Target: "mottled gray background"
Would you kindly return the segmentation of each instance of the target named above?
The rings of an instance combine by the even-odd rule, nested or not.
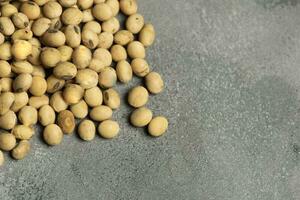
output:
[[[128,115],[131,110],[125,103],[114,116],[120,122],[122,129],[119,139],[106,141],[98,137],[91,143],[82,142],[75,135],[65,138],[62,145],[54,148],[47,147],[40,139],[40,131],[32,142],[33,148],[28,158],[19,162],[7,160],[6,165],[0,169],[0,200],[33,199],[73,200],[100,199],[117,200],[121,199],[162,200],[172,199],[203,200],[300,200],[300,102],[300,21],[300,0],[139,0],[140,12],[144,14],[146,19],[155,25],[158,37],[155,44],[148,52],[148,59],[154,69],[162,74],[166,81],[166,91],[161,95],[151,97],[150,107],[158,114],[166,115],[170,121],[170,129],[164,137],[157,139],[149,138],[144,130],[132,128],[128,123]],[[137,79],[129,86],[118,86],[119,90],[125,95],[128,88],[138,83]]]

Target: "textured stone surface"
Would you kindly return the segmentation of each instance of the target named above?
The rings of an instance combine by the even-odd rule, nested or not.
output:
[[[91,143],[82,142],[75,135],[65,138],[61,147],[48,148],[41,140],[39,130],[32,142],[33,148],[29,157],[19,162],[8,160],[5,166],[0,169],[0,199],[8,200],[23,199],[69,199],[73,200],[90,199],[132,199],[151,200],[155,199],[224,200],[300,200],[300,111],[299,107],[300,67],[300,6],[298,0],[147,0],[139,0],[140,12],[144,14],[146,19],[155,25],[158,37],[156,43],[148,52],[148,59],[153,69],[161,73],[165,78],[167,87],[164,94],[152,97],[149,106],[153,109],[155,114],[164,114],[170,119],[170,130],[163,138],[155,139],[148,137],[144,130],[132,128],[128,123],[128,115],[132,109],[125,104],[115,115],[122,128],[120,137],[112,141],[106,141],[98,137]],[[137,79],[128,86],[118,86],[124,97],[127,89],[141,81]]]

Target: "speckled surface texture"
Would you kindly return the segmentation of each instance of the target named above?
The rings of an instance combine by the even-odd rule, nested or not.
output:
[[[170,129],[164,137],[157,139],[149,138],[144,130],[132,128],[128,123],[128,116],[131,110],[125,103],[114,117],[120,122],[122,129],[120,137],[112,141],[106,141],[98,137],[91,143],[82,142],[75,135],[65,138],[61,147],[49,148],[41,140],[39,131],[32,143],[33,149],[28,158],[20,162],[7,160],[6,165],[0,169],[0,200],[34,199],[77,200],[107,199],[176,200],[300,200],[300,102],[300,1],[294,0],[139,0],[140,12],[144,14],[146,19],[155,25],[158,37],[155,44],[148,52],[148,59],[152,67],[164,76],[167,87],[165,93],[152,97],[149,105],[156,114],[166,115],[170,121]],[[136,79],[130,86],[118,86],[124,97],[128,88],[140,82]]]

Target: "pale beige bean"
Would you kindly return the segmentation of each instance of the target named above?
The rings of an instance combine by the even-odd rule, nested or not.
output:
[[[145,107],[141,107],[133,111],[130,117],[130,121],[133,126],[138,127],[144,127],[149,124],[152,119],[152,117],[153,115],[151,110]]]
[[[112,46],[114,39],[114,37],[112,33],[107,32],[103,32],[99,34],[98,37],[99,41],[98,46],[98,48],[108,49]]]
[[[86,23],[85,23],[83,27],[83,31],[88,30],[92,31],[97,34],[100,34],[102,29],[100,23],[99,23],[96,21],[90,21]]]
[[[41,53],[40,58],[41,62],[44,66],[48,68],[52,68],[56,66],[61,60],[61,56],[60,51],[55,48],[44,48]]]
[[[88,67],[90,69],[98,73],[104,69],[105,67],[105,65],[102,61],[95,58],[93,58],[90,63]]]
[[[39,6],[35,3],[31,1],[26,2],[22,3],[21,8],[20,6],[20,11],[25,14],[28,18],[28,19],[32,20],[37,19],[40,15],[41,11]]]
[[[93,7],[92,12],[93,12],[93,16],[97,19],[101,21],[105,21],[113,17],[113,13],[111,7],[105,3],[100,3],[98,4],[97,4]]]
[[[80,86],[76,84],[68,84],[64,89],[63,93],[63,97],[65,101],[69,104],[75,104],[79,102],[83,97],[84,93],[84,89]]]
[[[121,106],[120,105],[121,102],[119,93],[114,89],[112,88],[109,89],[104,91],[103,94],[103,100],[105,104],[106,105],[110,107],[112,109],[117,109]]]
[[[0,31],[0,44],[3,44],[5,41],[5,37]]]
[[[63,62],[70,61],[72,57],[73,49],[71,47],[67,46],[64,45],[64,46],[59,47],[58,49],[61,55],[61,62]]]
[[[87,47],[90,49],[94,49],[98,46],[99,42],[99,39],[97,33],[91,30],[84,30],[81,35],[82,43]]]
[[[119,12],[120,8],[119,1],[117,0],[106,0],[106,4],[110,6],[111,10],[112,10],[113,16],[117,16]]]
[[[120,23],[118,19],[115,17],[112,18],[103,22],[102,25],[102,30],[105,32],[109,32],[115,34],[118,30],[119,32],[120,27]]]
[[[13,82],[13,88],[15,92],[24,92],[26,91],[31,87],[32,83],[32,76],[30,74],[26,74],[25,73],[18,75]]]
[[[154,118],[153,118],[148,126],[148,131],[150,135],[154,137],[158,137],[162,135],[167,131],[168,127],[168,121],[165,117],[161,116],[159,116]]]
[[[13,23],[10,18],[6,17],[0,17],[0,32],[5,35],[8,36],[13,34],[15,30],[14,24]]]
[[[93,58],[97,59],[101,61],[105,67],[109,67],[112,63],[112,57],[110,53],[107,49],[99,48],[95,50],[93,54]]]
[[[149,92],[151,92],[153,94],[157,94],[163,91],[164,87],[164,82],[160,75],[156,72],[150,72],[145,78],[145,84]]]
[[[107,67],[103,69],[99,74],[99,85],[103,88],[110,88],[114,86],[115,86],[116,82],[117,82],[117,78],[116,71],[111,67]]]
[[[53,93],[58,91],[63,88],[65,84],[65,80],[57,78],[53,75],[50,75],[47,79],[47,93]]]
[[[9,42],[5,42],[1,44],[0,47],[0,59],[3,60],[10,60],[12,58],[11,49],[11,43]]]
[[[67,9],[63,11],[63,13],[61,17],[63,23],[69,25],[77,25],[81,23],[83,16],[82,12],[77,8],[73,7],[69,8],[67,8]]]
[[[17,73],[15,74],[20,74],[24,73],[31,74],[33,72],[33,68],[32,64],[27,61],[17,61],[13,62],[11,66],[12,68],[12,72]]]
[[[22,60],[26,59],[32,52],[32,45],[28,41],[22,40],[15,40],[11,48],[12,55],[13,55],[15,59]]]
[[[92,13],[92,9],[87,9],[82,11],[83,15],[82,21],[83,23],[91,21],[95,20],[94,19],[94,17]]]
[[[33,37],[27,41],[29,42],[33,45],[32,46],[40,47],[39,48],[41,47],[41,43],[38,38]]]
[[[6,4],[2,6],[1,7],[1,16],[6,17],[10,17],[14,14],[18,12],[18,7],[17,9],[14,5],[10,4]]]
[[[51,22],[49,30],[59,30],[63,28],[63,24],[60,17],[56,18],[51,19]]]
[[[66,38],[63,32],[60,31],[55,29],[49,29],[43,34],[42,39],[43,43],[48,46],[53,47],[57,47],[61,46],[65,44]]]
[[[71,7],[76,5],[77,1],[78,0],[58,0],[59,3],[64,7]]]
[[[31,106],[25,106],[19,111],[18,115],[18,118],[21,123],[26,126],[36,125],[35,124],[37,123],[38,119],[38,114],[37,109]]]
[[[93,121],[89,120],[84,120],[79,124],[78,129],[78,133],[80,138],[85,141],[90,141],[94,139],[96,132],[96,128]]]
[[[0,149],[4,151],[9,151],[13,149],[16,145],[16,139],[14,135],[6,132],[2,132],[1,134],[0,132]]]
[[[34,131],[33,127],[31,127],[23,125],[16,125],[12,130],[12,134],[14,135],[16,139],[25,140],[29,140],[34,135]]]
[[[15,99],[13,103],[10,108],[12,111],[17,112],[22,108],[28,103],[29,99],[27,92],[22,92],[18,93],[15,93],[14,95]]]
[[[42,106],[39,110],[38,115],[38,119],[41,125],[45,126],[55,123],[56,116],[55,112],[52,107],[48,105],[46,105]]]
[[[94,0],[77,0],[77,6],[82,10],[84,10],[92,7],[94,2],[92,1]]]
[[[118,76],[119,81],[123,83],[127,83],[131,81],[132,79],[133,73],[131,65],[125,60],[118,62],[116,68],[117,78]]]
[[[147,47],[151,46],[154,42],[156,33],[155,32],[154,26],[151,24],[145,24],[145,25],[142,29],[139,34],[139,41],[146,47]]]
[[[42,6],[46,4],[46,3],[50,1],[51,0],[34,0],[34,2],[40,6]]]
[[[54,124],[51,124],[46,126],[43,132],[43,136],[44,140],[48,145],[53,146],[59,145],[62,142],[63,138],[63,133],[61,129],[58,125]]]
[[[127,58],[127,54],[126,50],[123,46],[119,45],[113,45],[110,50],[112,57],[113,61],[118,62],[124,60],[128,59]]]
[[[54,93],[50,98],[50,104],[53,109],[57,112],[59,112],[67,109],[68,108],[68,104],[64,99],[61,91],[58,91]]]
[[[76,65],[78,69],[83,69],[89,66],[90,63],[92,59],[92,55],[91,50],[86,47],[82,45],[78,46],[73,52],[72,57],[72,62]]]
[[[0,84],[1,92],[8,92],[12,91],[12,87],[13,79],[9,78],[1,78],[0,80]]]
[[[43,11],[43,13],[46,17],[51,19],[54,18],[60,17],[62,13],[62,7],[58,2],[54,1],[50,1],[48,2],[44,5],[42,9]]]
[[[126,15],[132,15],[136,13],[138,9],[138,6],[136,0],[120,0],[120,10]]]
[[[130,31],[126,30],[121,30],[117,32],[114,36],[114,42],[117,44],[124,46],[128,44],[134,40],[134,36]]]
[[[32,83],[30,89],[29,87],[29,91],[32,95],[37,96],[41,96],[45,94],[47,89],[47,83],[45,79],[43,77],[39,76],[34,76],[32,79]]]
[[[15,26],[16,27],[20,29],[22,29],[28,26],[29,24],[29,20],[27,16],[25,14],[21,13],[14,13],[11,18]]]
[[[0,150],[0,168],[4,163],[5,161],[3,152]]]
[[[99,105],[101,105],[103,101],[103,97],[102,92],[99,87],[95,87],[85,90],[84,98],[85,102],[91,107],[101,106]]]
[[[28,61],[33,65],[41,65],[40,57],[41,51],[42,50],[38,47],[34,46],[32,46],[32,52],[27,58]],[[35,68],[35,66],[32,67]]]
[[[15,100],[15,97],[13,93],[11,92],[5,92],[0,94],[0,115],[2,115],[8,112],[10,108],[13,104]]]
[[[126,29],[134,34],[136,34],[140,32],[144,25],[144,19],[142,15],[137,13],[132,15],[131,15],[127,18],[126,23]]]
[[[112,110],[110,107],[102,105],[95,107],[90,111],[89,115],[92,120],[97,121],[103,121],[111,118],[112,116],[113,111]]]
[[[72,112],[68,110],[60,111],[57,117],[57,124],[61,129],[63,133],[68,134],[72,134],[75,128],[75,120],[74,116]]]
[[[144,77],[150,72],[150,68],[149,65],[145,59],[139,58],[137,58],[132,60],[131,65],[133,71],[136,76],[140,77]]]
[[[66,44],[71,47],[74,48],[78,47],[80,45],[81,41],[81,31],[79,26],[75,25],[69,25],[64,28],[64,33],[66,37]]]
[[[144,58],[146,57],[146,53],[145,48],[142,43],[141,43],[137,41],[132,41],[134,42],[129,43],[127,47],[127,52],[129,56],[133,59],[138,58]]]
[[[0,128],[7,130],[11,130],[15,126],[17,122],[17,118],[16,114],[12,111],[9,111],[4,114],[5,115],[0,116]]]
[[[45,78],[46,76],[45,70],[42,66],[38,65],[33,65],[33,72],[31,74],[34,76],[39,76]]]
[[[2,78],[11,76],[10,75],[12,70],[11,71],[11,66],[8,62],[4,60],[0,60],[0,77]]]
[[[73,79],[76,75],[77,73],[77,69],[75,65],[73,63],[69,62],[61,62],[54,68],[53,73],[57,78],[65,80],[69,80]]]
[[[13,158],[17,160],[21,160],[25,158],[28,154],[30,150],[30,145],[29,141],[25,140],[21,140],[23,141],[20,141],[18,145],[12,150],[11,154]]]
[[[70,108],[71,112],[73,113],[75,117],[81,119],[85,118],[88,114],[88,106],[84,100],[79,101],[77,104],[75,104],[71,105]]]
[[[106,139],[112,139],[116,137],[117,137],[118,134],[120,129],[119,126],[119,124],[115,121],[110,120],[106,120],[102,122],[101,122],[98,127],[98,132],[100,135],[101,136]]]
[[[49,103],[49,97],[45,95],[41,95],[43,96],[31,96],[28,103],[29,105],[37,109],[38,109],[43,106],[46,105],[50,104]]]
[[[97,86],[98,82],[98,75],[94,70],[88,69],[87,69],[78,70],[78,71],[76,75],[76,83],[78,83],[82,88],[87,89]]]
[[[133,107],[138,108],[144,106],[148,101],[149,96],[148,92],[145,88],[141,86],[136,86],[138,87],[135,87],[129,92],[128,97],[128,103]]]
[[[33,35],[33,33],[30,29],[29,27],[25,27],[27,28],[17,30],[12,34],[11,39],[13,42],[17,40],[28,40],[32,39]]]

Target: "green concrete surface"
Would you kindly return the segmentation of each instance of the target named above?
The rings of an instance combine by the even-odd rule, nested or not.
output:
[[[144,15],[146,20],[154,24],[157,31],[157,39],[154,46],[148,50],[147,56],[152,69],[161,73],[166,81],[166,89],[163,94],[151,97],[150,107],[156,115],[166,115],[170,121],[170,128],[166,135],[157,139],[150,138],[143,129],[135,129],[128,124],[128,117],[131,109],[125,102],[113,117],[120,122],[122,130],[118,139],[107,141],[98,137],[91,143],[82,142],[75,135],[65,138],[62,145],[54,148],[47,147],[41,140],[41,132],[39,128],[32,142],[32,151],[25,160],[17,162],[7,158],[6,165],[0,169],[0,200],[36,199],[41,200],[161,200],[300,200],[300,194],[300,55],[300,0],[139,0],[140,12]],[[138,78],[129,85],[119,85],[118,89],[124,98],[129,88],[141,82]]]

